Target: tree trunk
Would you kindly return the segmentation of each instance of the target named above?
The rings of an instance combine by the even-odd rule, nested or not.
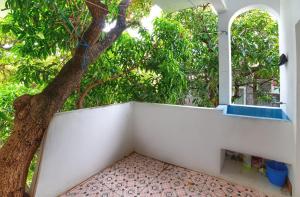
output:
[[[25,196],[25,187],[28,170],[31,161],[41,142],[51,120],[55,113],[61,108],[65,101],[70,95],[79,85],[81,79],[88,65],[96,60],[99,56],[104,51],[119,37],[126,28],[126,11],[131,0],[122,0],[119,6],[119,14],[116,26],[107,34],[103,40],[98,41],[99,36],[105,24],[105,20],[107,13],[104,4],[97,0],[90,0],[86,2],[93,19],[91,24],[87,30],[83,35],[73,57],[65,64],[60,72],[54,80],[39,94],[33,96],[29,95],[24,95],[16,99],[14,103],[15,113],[15,117],[13,130],[7,142],[0,150],[0,197],[12,196],[13,197],[20,197]]]
[[[234,84],[234,93],[232,97],[232,99],[233,103],[235,103],[237,98],[238,99],[241,97],[239,87],[241,87],[237,84]]]
[[[257,79],[258,80],[255,74],[254,73],[253,84],[253,91],[252,89],[253,93],[253,105],[257,105],[258,103],[258,98],[257,91],[258,85],[257,81],[258,83]]]
[[[34,155],[40,144],[46,130],[55,112],[56,112],[60,109],[64,102],[79,83],[81,77],[83,73],[79,63],[79,65],[74,63],[76,58],[69,61],[53,83],[52,83],[40,94],[32,96],[28,95],[24,95],[20,97],[14,102],[15,114],[14,126],[13,131],[7,142],[0,150],[0,196],[23,196],[25,192],[26,179],[30,163]],[[58,89],[54,92],[52,91]]]

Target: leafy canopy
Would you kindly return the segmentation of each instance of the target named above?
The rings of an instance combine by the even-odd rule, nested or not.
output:
[[[253,103],[250,104],[268,103],[272,102],[272,96],[263,88],[264,84],[272,82],[277,82],[277,86],[279,83],[279,45],[278,24],[268,13],[258,10],[252,10],[237,17],[234,21],[231,28],[232,36],[232,57],[233,83],[234,87],[249,86],[253,89]]]
[[[29,55],[33,57],[44,58],[50,55],[56,54],[59,50],[69,51],[73,50],[77,44],[78,40],[91,22],[91,16],[85,2],[89,2],[89,0],[45,0],[41,1],[37,0],[6,0],[6,7],[10,9],[10,14],[11,19],[10,23],[3,24],[4,33],[13,32],[16,36],[18,41],[18,50],[23,55]],[[149,12],[151,4],[151,0],[133,0],[129,7],[127,17],[130,22],[138,21],[141,17],[146,16]],[[106,0],[102,2],[108,7],[102,7],[109,12],[106,22],[108,24],[112,23],[118,16],[118,6],[121,0]]]
[[[89,94],[87,98],[86,106],[94,106],[119,102],[123,102],[135,100],[137,101],[167,103],[178,103],[178,98],[183,97],[186,89],[186,77],[184,71],[185,67],[190,66],[190,59],[191,47],[188,36],[183,28],[177,22],[173,21],[172,22],[162,18],[158,19],[154,22],[154,30],[151,34],[144,29],[140,29],[140,38],[132,38],[127,34],[123,34],[119,40],[109,49],[105,52],[91,68],[82,81],[82,92],[91,84],[95,81],[100,80],[106,82],[93,89]],[[115,76],[121,76],[114,80],[109,80]],[[73,101],[76,100],[76,95],[74,95]]]

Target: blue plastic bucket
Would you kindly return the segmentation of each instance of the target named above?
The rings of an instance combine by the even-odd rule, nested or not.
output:
[[[281,187],[285,185],[286,179],[288,175],[288,170],[287,166],[283,163],[278,162],[274,161],[267,161],[266,164],[266,174],[269,180],[272,184]]]

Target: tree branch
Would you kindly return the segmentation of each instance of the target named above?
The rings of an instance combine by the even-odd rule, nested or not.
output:
[[[86,70],[81,68],[86,67],[92,62],[88,59],[87,55],[90,49],[97,41],[103,29],[105,24],[105,20],[108,13],[107,11],[100,8],[106,8],[107,6],[101,3],[100,0],[86,0],[85,2],[87,6],[92,17],[92,21],[87,30],[83,34],[81,40],[79,40],[79,44],[76,48],[73,56],[63,67],[59,73],[56,77],[44,90],[41,94],[49,95],[53,95],[58,101],[63,103],[65,99],[69,96],[68,94],[64,94],[66,98],[62,98],[57,95],[63,94],[61,91],[65,91],[66,88],[72,90],[78,85],[73,82],[79,80],[80,82],[80,79]],[[72,78],[71,81],[68,77]],[[62,87],[62,83],[65,87]],[[61,89],[57,89],[58,86]]]
[[[86,4],[92,16],[92,22],[87,30],[84,34],[82,39],[84,39],[82,41],[87,43],[90,46],[94,45],[97,41],[99,37],[99,36],[103,29],[105,25],[106,14],[107,15],[108,14],[107,7],[106,5],[100,2],[100,0],[85,0]]]
[[[273,81],[273,78],[269,78],[271,79],[267,79],[264,81],[258,82],[258,85],[262,86],[263,85],[272,81]]]
[[[77,109],[79,109],[83,108],[84,100],[85,98],[92,89],[100,85],[102,85],[106,83],[117,79],[123,77],[123,76],[128,74],[129,73],[133,70],[137,68],[139,66],[134,66],[130,68],[121,73],[113,75],[113,76],[106,80],[96,80],[89,84],[88,85],[86,89],[81,94],[78,100],[77,101],[76,106],[77,104]]]
[[[112,29],[107,34],[103,40],[99,41],[93,46],[89,52],[89,58],[91,62],[94,62],[100,53],[101,53],[111,46],[114,41],[119,38],[119,37],[127,27],[126,22],[126,12],[131,0],[122,0],[120,4],[119,5],[119,14],[117,20],[116,26]]]

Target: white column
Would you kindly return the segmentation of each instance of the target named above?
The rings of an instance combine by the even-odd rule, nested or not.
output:
[[[231,54],[230,35],[229,22],[226,16],[220,13],[219,18],[219,22],[218,26],[219,30],[219,104],[227,105],[231,104],[232,87],[232,83],[231,76],[232,78],[231,65]]]
[[[300,70],[299,72],[300,64],[300,19],[299,21],[296,25],[296,55],[297,61],[296,59],[297,69],[297,109],[296,132],[296,163],[295,168],[296,174],[295,187],[294,192],[295,196],[300,196],[300,104],[299,100],[300,92]]]

